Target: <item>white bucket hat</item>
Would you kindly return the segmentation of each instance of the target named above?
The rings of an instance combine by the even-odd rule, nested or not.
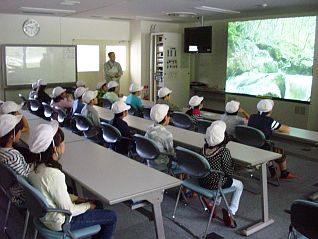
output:
[[[2,137],[6,135],[12,130],[16,127],[17,124],[21,121],[22,117],[22,115],[21,115],[4,114],[0,115],[0,137]]]
[[[11,101],[7,101],[3,103],[0,107],[0,112],[3,114],[9,114],[13,112],[17,112],[17,111],[21,110],[22,106],[15,103],[16,102]]]
[[[97,97],[98,93],[98,91],[94,91],[88,90],[82,95],[82,99],[84,103],[89,104],[91,100],[95,99]]]
[[[143,86],[142,86],[138,83],[132,83],[129,88],[129,92],[133,93],[138,91],[142,91],[143,90]]]
[[[44,85],[42,86],[47,85],[47,82],[41,79],[40,78],[37,82],[37,86],[39,86]]]
[[[111,110],[114,114],[118,114],[130,109],[131,107],[131,106],[126,104],[124,101],[120,100],[112,104]]]
[[[240,102],[232,100],[233,101],[231,101],[227,103],[225,108],[226,112],[232,114],[230,113],[234,113],[238,111],[240,106]]]
[[[79,87],[85,87],[85,82],[83,80],[79,80],[76,82],[76,86]]]
[[[204,98],[205,97],[200,97],[196,95],[195,95],[191,97],[189,101],[189,106],[190,104],[191,108],[193,108],[200,105]]]
[[[163,88],[159,89],[158,93],[158,97],[161,98],[165,97],[166,96],[171,93],[172,93],[172,89],[171,91],[170,89],[166,87],[161,87]]]
[[[119,86],[119,83],[115,81],[110,81],[107,85],[108,89],[113,88]]]
[[[74,91],[74,94],[75,98],[78,98],[82,96],[88,89],[89,88],[79,87]]]
[[[96,88],[97,90],[101,89],[103,85],[107,84],[107,83],[104,79],[103,81],[99,81],[97,84]]]
[[[59,86],[57,87],[55,87],[52,92],[52,98],[55,98],[59,96],[63,93],[66,92],[66,89],[63,88]]]
[[[47,124],[40,124],[33,128],[31,128],[29,138],[29,148],[32,153],[40,153],[46,151],[52,142],[55,135],[59,127],[59,125],[57,121],[54,120]]]
[[[223,141],[225,137],[226,125],[223,121],[217,120],[219,121],[214,121],[207,129],[206,131],[205,138],[206,141],[209,146],[215,146],[219,144]]]
[[[157,123],[161,122],[165,117],[168,113],[169,109],[169,106],[165,104],[155,104],[151,109],[150,114],[150,118]]]
[[[274,101],[270,99],[263,99],[259,101],[257,105],[257,110],[261,113],[265,112],[264,113],[268,112],[272,110],[274,105]]]

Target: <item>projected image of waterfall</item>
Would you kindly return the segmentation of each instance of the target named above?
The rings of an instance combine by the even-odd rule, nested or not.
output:
[[[314,55],[315,32],[316,24],[316,17],[297,17],[295,18],[286,18],[246,21],[229,22],[228,27],[227,73],[226,92],[232,93],[261,96],[308,102],[310,101],[312,81],[312,71]]]

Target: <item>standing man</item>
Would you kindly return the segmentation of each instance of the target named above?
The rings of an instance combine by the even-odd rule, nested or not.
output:
[[[115,54],[114,52],[110,52],[108,53],[109,61],[105,62],[104,65],[104,77],[107,82],[114,81],[118,82],[119,84],[119,81],[123,73],[120,63],[116,62],[115,59]]]

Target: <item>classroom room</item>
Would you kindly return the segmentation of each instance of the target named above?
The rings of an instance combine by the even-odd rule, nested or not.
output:
[[[318,238],[317,224],[318,208],[318,122],[318,4],[316,0],[248,1],[155,1],[151,0],[115,1],[76,1],[66,0],[46,2],[10,0],[0,4],[0,43],[1,47],[0,102],[0,229],[0,238],[35,238],[37,228],[37,238],[68,238],[205,238],[209,239],[222,238]],[[66,210],[57,214],[50,211],[58,208]]]

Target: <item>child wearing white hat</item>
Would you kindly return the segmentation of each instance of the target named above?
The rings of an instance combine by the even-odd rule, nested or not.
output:
[[[98,92],[97,99],[98,103],[96,103],[100,106],[102,106],[102,98],[107,91],[107,84],[106,80],[101,80],[103,81],[99,81],[96,86],[96,88]]]
[[[15,142],[18,142],[21,136],[21,131],[23,127],[22,119],[22,115],[2,114],[0,116],[0,158],[1,162],[7,165],[13,169],[18,175],[26,176],[30,173],[30,168],[23,155],[17,150],[13,146]],[[25,197],[23,189],[17,184],[15,184],[10,188],[10,192],[13,196],[13,202],[18,205],[24,205]]]
[[[78,80],[76,83],[76,87],[78,88],[79,87],[84,87],[85,89],[85,82],[82,80]]]
[[[97,99],[98,91],[94,91],[88,90],[83,94],[82,99],[85,104],[81,112],[81,116],[82,115],[88,119],[92,124],[94,126],[100,128],[100,119],[97,111],[94,107],[94,105],[97,105]]]
[[[78,113],[80,114],[82,110],[85,105],[82,100],[82,97],[84,93],[88,90],[88,88],[80,87],[79,87],[74,91],[74,95],[75,99],[73,102],[72,107],[72,115],[76,114],[74,113]]]
[[[235,127],[238,125],[247,125],[247,123],[249,118],[249,114],[241,107],[240,106],[240,102],[232,100],[232,101],[227,102],[225,109],[225,113],[221,116],[221,120],[225,122],[226,124],[226,131],[229,136],[235,138]],[[243,117],[239,116],[238,113],[241,113]]]
[[[226,148],[227,141],[226,130],[226,124],[222,121],[214,121],[207,129],[205,136],[205,144],[203,147],[202,152],[203,156],[207,159],[210,165],[212,170],[217,170],[223,172],[225,175],[222,180],[222,188],[235,187],[235,191],[232,196],[228,212],[226,209],[222,209],[223,213],[223,219],[225,224],[230,227],[236,227],[235,221],[233,217],[238,210],[240,198],[243,190],[243,186],[242,182],[238,180],[233,178],[233,174],[234,168],[233,161],[229,149]],[[199,184],[205,188],[214,190],[218,188],[218,184],[220,175],[215,173],[210,173],[205,177],[199,179]],[[211,202],[207,203],[209,208],[214,205],[208,204]]]
[[[137,116],[142,116],[143,108],[142,102],[140,98],[142,90],[143,90],[143,86],[142,86],[138,83],[132,83],[129,88],[129,91],[130,93],[126,100],[126,104],[130,105],[135,111],[134,115]]]
[[[127,155],[129,150],[129,145],[132,141],[128,139],[132,139],[133,133],[129,127],[126,121],[122,120],[128,115],[128,110],[132,107],[128,105],[122,100],[120,100],[112,104],[111,110],[114,114],[114,118],[112,124],[115,127],[120,131],[121,135],[125,137],[125,138],[120,141],[119,144],[117,148],[117,152]]]
[[[113,104],[114,103],[118,101],[119,100],[118,91],[119,83],[116,81],[110,81],[107,85],[108,90],[107,93],[104,94],[102,98],[107,99]]]
[[[65,180],[65,175],[62,171],[62,166],[59,162],[60,157],[63,155],[65,150],[64,135],[63,131],[58,126],[58,121],[52,121],[48,124],[40,124],[31,130],[29,141],[29,149],[35,154],[34,170],[31,171],[28,177],[29,182],[42,193],[50,207],[54,208],[59,207],[68,210],[72,213],[71,230],[78,229],[94,225],[101,225],[101,231],[97,234],[98,238],[106,239],[111,238],[114,232],[117,219],[115,212],[99,208],[100,209],[95,208],[98,204],[93,201],[68,194],[67,187]],[[48,213],[40,220],[45,226],[54,231],[60,231],[65,220],[65,217],[63,213]]]
[[[37,82],[33,82],[31,85],[32,89],[29,94],[29,99],[37,99],[37,90],[38,86]]]
[[[45,91],[47,84],[48,83],[41,79],[40,78],[37,82],[37,100],[42,104],[43,102],[49,104],[50,104],[51,100],[51,98]]]
[[[29,130],[29,124],[27,120],[19,111],[21,110],[22,106],[17,104],[13,101],[5,101],[0,107],[0,113],[3,114],[21,115],[22,117],[22,123],[23,127],[22,129],[22,133],[30,131]]]
[[[66,111],[69,112],[72,107],[73,103],[73,100],[71,96],[66,93],[66,89],[63,88],[59,86],[57,87],[55,87],[52,92],[52,97],[51,106],[53,107],[57,107]]]
[[[174,111],[180,111],[180,109],[177,105],[172,102],[171,101],[171,96],[172,90],[166,87],[163,87],[158,90],[158,97],[157,104],[165,104],[169,106],[169,111],[173,112]]]
[[[154,125],[150,126],[147,130],[145,136],[155,141],[160,151],[160,152],[169,154],[174,155],[175,153],[173,145],[173,137],[171,133],[164,127],[169,124],[170,118],[169,113],[169,106],[164,104],[155,104],[151,109],[150,114],[150,118],[154,121]],[[148,165],[160,171],[168,172],[168,168],[169,158],[165,155],[160,155],[154,160],[148,161]]]
[[[271,139],[272,131],[276,130],[280,132],[288,133],[290,130],[288,126],[280,123],[272,118],[271,116],[274,105],[274,101],[270,99],[263,99],[258,102],[257,107],[258,113],[251,115],[248,122],[248,126],[256,128],[260,130],[264,133],[266,139],[269,140]],[[281,172],[280,179],[293,179],[297,176],[287,170],[286,154],[282,148],[275,147],[275,146],[271,147],[270,145],[266,144],[264,149],[273,151],[282,154],[282,158],[275,160],[279,166]],[[272,177],[276,177],[276,171],[272,164],[269,168]]]
[[[189,101],[189,108],[191,108],[187,111],[186,112],[187,115],[191,116],[195,129],[197,128],[197,122],[198,120],[203,118],[202,113],[201,115],[201,110],[203,107],[203,101],[204,97],[200,97],[196,95],[195,95],[191,97]]]

